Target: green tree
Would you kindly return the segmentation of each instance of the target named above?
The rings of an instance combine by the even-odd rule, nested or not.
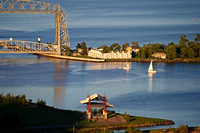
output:
[[[187,48],[186,47],[182,47],[181,49],[181,53],[180,57],[183,58],[187,58],[188,54]]]
[[[200,44],[200,34],[197,34],[195,40],[195,41],[197,45]]]
[[[113,43],[110,47],[111,50],[114,51],[120,51],[121,50],[121,46],[117,43]]]
[[[82,55],[86,55],[87,54],[87,50],[86,43],[83,41],[81,44],[82,52],[81,53]]]
[[[151,57],[152,53],[153,55],[153,50],[152,49],[148,49],[147,53],[147,57]]]
[[[129,43],[126,43],[122,45],[122,50],[126,52],[126,50],[129,46],[130,47]]]
[[[98,48],[102,48],[104,53],[107,53],[111,50],[109,46],[104,45]]]
[[[66,46],[65,49],[65,55],[69,56],[70,54],[70,50],[68,46]]]
[[[136,49],[139,48],[140,48],[138,42],[132,42],[132,48]]]
[[[188,51],[188,58],[195,58],[196,53],[194,49],[193,48],[189,48]]]
[[[141,52],[139,51],[137,52],[136,53],[136,57],[139,58],[141,57]]]
[[[176,46],[174,45],[171,45],[167,46],[166,50],[166,54],[168,59],[173,59],[177,57],[176,52]]]
[[[147,58],[147,48],[142,48],[140,49],[141,57],[142,58]]]
[[[6,96],[6,102],[10,102],[11,101],[11,97],[10,93],[7,93]]]
[[[79,49],[77,48],[81,48],[81,44],[79,43],[78,42],[76,48]]]
[[[179,44],[182,46],[186,46],[188,41],[189,41],[186,37],[186,35],[181,35],[183,36],[180,36]]]

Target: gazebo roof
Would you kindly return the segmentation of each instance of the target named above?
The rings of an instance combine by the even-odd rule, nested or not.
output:
[[[88,96],[85,100],[81,100],[80,103],[83,104],[88,104],[89,103],[89,98],[90,100],[91,101],[105,101],[105,97],[102,96],[96,93],[90,96],[89,97],[88,99]],[[114,107],[114,105],[107,103],[107,106],[110,107]],[[95,102],[97,103],[99,102]]]

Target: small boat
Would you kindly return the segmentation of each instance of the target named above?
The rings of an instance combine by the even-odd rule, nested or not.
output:
[[[153,71],[153,66],[152,62],[153,62],[152,59],[148,70],[149,73],[156,73],[158,71],[154,70]]]
[[[128,62],[127,65],[122,68],[124,69],[129,69],[130,68]]]

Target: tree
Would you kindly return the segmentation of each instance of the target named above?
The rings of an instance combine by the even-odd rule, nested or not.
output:
[[[98,48],[102,48],[104,53],[108,53],[110,51],[110,47],[105,45],[102,46]]]
[[[81,53],[82,55],[86,55],[87,54],[87,50],[86,43],[83,41],[81,44],[82,52]]]
[[[174,45],[169,45],[168,47],[167,45],[166,52],[167,58],[172,59],[176,58],[177,57],[176,52],[176,46]]]
[[[132,42],[132,48],[136,49],[140,47],[139,46],[138,42]]]
[[[130,47],[129,43],[126,43],[122,45],[122,50],[126,52],[128,50],[125,50],[129,47]]]
[[[147,57],[151,57],[152,53],[153,55],[153,50],[152,49],[148,49],[147,53]]]
[[[121,50],[121,46],[117,43],[113,43],[110,47],[111,50],[114,51],[120,51]]]
[[[146,58],[147,56],[147,48],[143,48],[141,49],[140,50],[141,54],[141,58]]]
[[[200,44],[200,34],[197,34],[195,40],[195,41],[197,45]]]
[[[196,54],[195,50],[193,48],[189,48],[188,51],[188,58],[195,58]]]
[[[186,46],[188,41],[190,40],[186,39],[186,35],[181,35],[183,36],[180,36],[179,44],[182,46]]]
[[[76,48],[79,49],[77,48],[81,48],[81,44],[79,43],[78,42]]]
[[[182,47],[184,48],[181,48],[181,53],[180,57],[183,58],[187,58],[188,54],[188,52],[186,47]]]
[[[65,55],[69,56],[70,54],[70,50],[68,46],[66,46],[65,51]]]
[[[137,52],[136,53],[136,57],[139,58],[141,57],[141,52],[139,51]]]

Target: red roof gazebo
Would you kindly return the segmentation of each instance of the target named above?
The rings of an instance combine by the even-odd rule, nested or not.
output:
[[[104,93],[104,96],[102,96],[98,94],[94,94],[90,96],[89,95],[88,93],[88,97],[84,100],[80,101],[81,104],[87,104],[87,117],[88,119],[92,119],[93,115],[92,117],[92,108],[99,108],[103,109],[103,115],[102,115],[104,119],[107,119],[107,107],[113,107],[115,106],[108,103],[107,102],[107,98]]]

